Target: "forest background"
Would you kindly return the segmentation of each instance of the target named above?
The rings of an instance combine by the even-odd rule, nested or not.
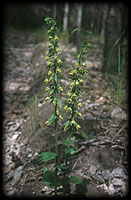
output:
[[[103,55],[103,63],[101,68],[102,72],[106,73],[106,77],[113,74],[120,76],[123,78],[126,70],[124,66],[128,59],[127,50],[128,52],[127,42],[128,44],[128,7],[126,4],[118,3],[71,3],[67,2],[63,3],[48,3],[35,3],[27,4],[29,3],[21,4],[7,4],[4,8],[4,18],[3,16],[5,30],[8,29],[15,28],[20,30],[24,30],[35,31],[42,37],[47,37],[46,28],[43,22],[43,19],[48,16],[52,17],[56,20],[59,30],[59,35],[62,40],[66,43],[73,43],[77,48],[79,50],[81,42],[85,39],[89,39],[93,37],[98,36],[100,40],[104,42]],[[118,52],[120,57],[121,68],[119,72],[118,56]],[[120,87],[117,85],[113,87]]]

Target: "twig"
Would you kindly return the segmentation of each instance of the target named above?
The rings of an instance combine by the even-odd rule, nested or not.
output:
[[[21,188],[18,194],[19,197],[23,189],[24,184],[26,181],[27,176],[26,174],[23,182],[22,184],[21,182]],[[19,184],[20,184],[20,183],[19,182]]]
[[[38,173],[34,175],[33,176],[33,177],[28,178],[28,180],[32,180],[37,177],[43,174],[44,173],[43,170]],[[55,165],[54,163],[49,169],[51,170]]]
[[[33,177],[27,179],[29,180],[29,181],[34,179],[39,176],[43,174],[43,171],[39,172],[39,173],[34,175]]]
[[[116,137],[120,134],[127,124],[127,121],[122,127],[114,136],[111,141],[112,143]]]
[[[28,161],[24,163],[23,168],[29,163],[33,161],[31,160],[33,159],[29,160]]]

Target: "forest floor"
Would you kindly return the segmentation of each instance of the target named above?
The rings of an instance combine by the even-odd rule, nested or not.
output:
[[[50,197],[54,196],[54,190],[48,188],[43,184],[42,179],[43,167],[44,163],[37,160],[38,153],[49,151],[54,149],[54,126],[46,127],[45,122],[53,112],[53,106],[45,104],[46,93],[44,91],[45,87],[44,80],[47,74],[45,55],[47,42],[39,40],[36,33],[30,32],[23,32],[14,30],[6,32],[4,40],[4,58],[3,81],[3,171],[3,191],[6,196],[29,197]],[[81,99],[82,105],[81,111],[83,115],[79,121],[82,129],[76,134],[77,144],[77,154],[72,156],[70,163],[72,167],[71,174],[84,178],[84,185],[71,186],[71,195],[99,197],[108,196],[125,196],[128,191],[128,118],[127,91],[125,90],[123,95],[125,98],[122,102],[121,108],[118,109],[116,93],[114,89],[104,77],[101,71],[102,61],[103,43],[98,40],[100,39],[96,37],[90,41],[93,45],[86,58],[88,74],[84,87],[84,91]],[[76,48],[71,45],[66,45],[59,43],[62,50],[60,57],[64,63],[60,79],[60,81],[64,88],[68,88],[69,82],[68,72],[76,61]],[[63,106],[66,99],[65,90],[61,95]],[[54,161],[46,163],[49,168],[54,168]],[[65,120],[59,124],[61,134],[63,134],[62,130]],[[88,135],[87,139],[82,138],[82,131]],[[61,109],[63,118],[66,119],[66,113]]]

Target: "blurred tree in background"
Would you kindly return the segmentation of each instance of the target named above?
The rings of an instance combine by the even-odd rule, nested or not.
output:
[[[9,4],[5,7],[4,18],[4,24],[5,22],[6,26],[9,26],[21,28],[21,27],[26,28],[37,28],[42,25],[42,20],[38,15],[35,9],[34,10],[31,4]]]
[[[125,7],[121,4],[110,4],[108,8],[106,21],[104,34],[105,38],[104,55],[104,61],[103,66],[102,68],[103,72],[114,73],[112,72],[117,72],[118,68],[118,52],[119,44],[121,47],[121,63],[122,61],[122,57],[126,55],[122,54],[124,53],[124,49],[123,51],[124,46],[123,42],[125,37],[126,37],[127,31],[127,8]]]
[[[43,19],[48,16],[53,17],[57,22],[59,28],[60,34],[64,33],[67,38],[68,42],[72,43],[77,46],[78,51],[79,50],[80,44],[82,39],[88,39],[89,34],[93,36],[97,35],[103,37],[104,41],[103,62],[102,71],[110,73],[110,72],[117,71],[118,44],[122,45],[121,46],[121,52],[124,52],[123,47],[124,49],[124,44],[125,38],[127,41],[128,23],[128,7],[124,4],[117,3],[112,4],[106,3],[71,3],[67,2],[63,3],[39,3],[14,3],[7,4],[4,8],[4,23],[5,27],[11,27],[27,29],[35,29],[40,28],[46,31],[44,26]]]

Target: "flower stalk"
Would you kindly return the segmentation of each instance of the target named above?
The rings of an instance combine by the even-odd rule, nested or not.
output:
[[[70,74],[70,79],[71,81],[69,90],[67,93],[68,98],[66,102],[66,104],[64,108],[66,111],[70,113],[70,117],[69,118],[66,122],[65,124],[64,131],[68,133],[67,140],[69,140],[70,141],[66,147],[65,146],[65,151],[68,152],[65,157],[65,165],[67,165],[69,156],[75,153],[76,147],[74,148],[71,147],[71,143],[73,142],[71,138],[72,138],[74,131],[78,130],[80,129],[80,125],[76,122],[76,117],[80,117],[82,115],[79,111],[79,109],[82,105],[79,100],[82,93],[82,87],[84,83],[84,79],[86,75],[89,72],[85,69],[84,69],[86,66],[85,60],[83,56],[89,52],[85,49],[90,47],[90,44],[85,41],[84,42],[81,47],[80,50],[79,54],[77,55],[77,59],[78,59],[74,67],[69,74]],[[65,176],[66,178],[66,173]]]
[[[65,125],[64,130],[65,131],[69,130],[71,136],[72,134],[72,127],[74,130],[74,128],[78,130],[80,127],[80,125],[76,122],[75,117],[76,116],[81,116],[81,114],[78,109],[82,106],[82,105],[79,100],[80,96],[82,93],[82,87],[84,83],[84,79],[86,75],[89,72],[85,69],[83,69],[86,65],[85,60],[83,56],[84,55],[88,53],[89,52],[85,49],[90,47],[90,43],[87,43],[87,41],[84,41],[80,49],[80,51],[78,55],[77,56],[78,61],[76,63],[73,70],[71,70],[70,75],[70,79],[71,81],[69,90],[67,93],[68,98],[65,105],[64,109],[71,114],[71,116],[67,121]]]
[[[45,19],[46,24],[50,26],[50,27],[48,31],[48,38],[49,42],[47,45],[47,46],[49,50],[45,53],[47,54],[46,58],[47,62],[47,66],[49,70],[48,73],[48,78],[45,79],[45,83],[49,85],[49,86],[44,90],[48,92],[48,96],[46,99],[47,102],[52,102],[55,108],[54,109],[54,117],[51,121],[51,123],[50,122],[50,120],[49,120],[45,123],[49,125],[52,123],[54,122],[55,124],[55,152],[56,156],[55,173],[55,178],[57,175],[58,155],[58,120],[62,120],[63,119],[61,115],[60,114],[58,107],[59,105],[61,108],[61,102],[58,98],[58,93],[59,93],[64,90],[63,89],[58,82],[58,75],[61,71],[60,66],[62,63],[61,59],[59,59],[57,53],[58,55],[59,50],[60,50],[57,42],[59,39],[56,33],[57,30],[56,23],[53,19],[48,17],[48,18]],[[56,178],[55,179],[55,194],[57,194],[57,187]]]

